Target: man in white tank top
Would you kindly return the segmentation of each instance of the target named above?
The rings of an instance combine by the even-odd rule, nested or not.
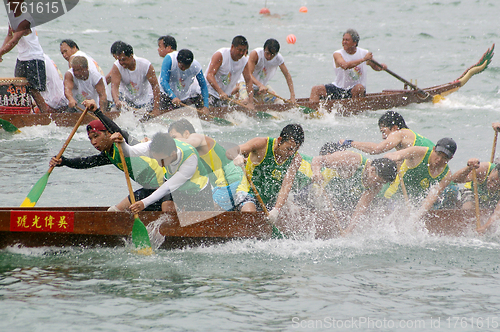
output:
[[[83,103],[84,100],[99,100],[99,107],[101,111],[107,111],[108,102],[106,96],[104,77],[96,71],[90,71],[87,58],[83,56],[75,56],[71,61],[71,68],[65,73],[64,80],[64,87],[65,95],[68,100],[68,108],[72,108]]]
[[[219,107],[224,105],[229,98],[241,75],[243,74],[247,87],[247,92],[249,97],[246,101],[249,108],[253,109],[253,92],[249,70],[246,66],[248,58],[246,55],[248,51],[248,43],[245,37],[240,35],[233,38],[231,48],[221,48],[213,54],[206,73],[206,79],[208,82],[209,101],[211,106]]]
[[[255,99],[265,103],[273,103],[277,98],[268,92],[274,93],[273,89],[267,84],[274,76],[278,67],[279,67],[285,77],[290,93],[290,101],[295,104],[295,96],[292,78],[284,62],[284,59],[282,55],[278,53],[280,49],[280,43],[275,39],[272,38],[265,41],[263,48],[257,48],[250,52],[249,59],[247,63],[253,84],[254,94]],[[244,99],[247,97],[246,90],[246,85],[242,78],[239,83],[238,82],[240,99]]]
[[[38,40],[37,34],[34,27],[35,23],[31,15],[22,12],[20,2],[10,1],[8,10],[9,26],[7,35],[0,50],[0,63],[2,60],[2,56],[11,51],[16,45],[18,49],[18,54],[15,71],[15,77],[25,77],[28,81],[28,87],[31,94],[41,112],[48,112],[48,107],[40,92],[46,90],[46,76],[43,50]]]
[[[152,111],[152,115],[159,115],[160,90],[155,71],[151,63],[146,59],[134,56],[132,46],[128,44],[124,43],[118,46],[116,59],[111,71],[111,93],[117,109],[121,109],[124,102],[135,108],[143,108],[148,111]]]
[[[334,67],[336,75],[335,83],[315,86],[311,89],[310,102],[319,102],[320,98],[340,99],[344,98],[363,97],[366,93],[366,63],[376,71],[380,71],[387,68],[386,64],[381,64],[382,68],[370,61],[373,57],[372,53],[364,49],[358,47],[360,38],[358,33],[353,29],[349,29],[344,33],[342,43],[343,49],[335,51],[333,55],[334,61]]]
[[[46,81],[47,89],[41,93],[45,100],[47,104],[51,109],[50,112],[59,112],[63,111],[67,108],[68,102],[64,94],[63,76],[51,58],[48,55],[44,54],[45,61],[46,75]]]

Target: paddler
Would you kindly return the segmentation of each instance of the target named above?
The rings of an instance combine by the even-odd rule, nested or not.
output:
[[[128,208],[134,213],[138,213],[153,204],[161,202],[161,211],[174,212],[178,209],[182,211],[214,211],[214,205],[211,193],[211,188],[208,177],[208,173],[196,149],[189,144],[174,139],[166,133],[159,132],[153,136],[151,141],[130,146],[124,140],[120,133],[115,133],[110,137],[116,144],[122,144],[125,157],[135,157],[152,159],[163,167],[164,183],[157,189],[149,195],[137,201]]]
[[[366,95],[367,71],[366,64],[376,71],[380,71],[387,68],[386,64],[381,64],[382,68],[369,61],[373,58],[373,54],[367,50],[358,47],[360,37],[356,30],[352,29],[348,29],[343,36],[342,43],[343,49],[338,50],[333,53],[333,61],[336,78],[334,82],[330,84],[314,86],[311,90],[310,99],[311,102],[319,102],[320,98],[338,99],[349,98],[362,97]]]
[[[351,232],[368,209],[372,201],[385,183],[390,183],[396,178],[397,166],[395,162],[387,158],[381,158],[373,160],[367,159],[360,154],[350,151],[339,151],[332,153],[314,157],[312,161],[313,181],[324,188],[328,196],[326,199],[331,199],[333,207],[345,211],[354,211],[351,216],[350,224],[344,229],[347,233]]]
[[[301,164],[302,158],[298,151],[304,140],[304,130],[299,124],[289,124],[283,128],[278,138],[264,137],[256,137],[234,148],[229,149],[226,154],[228,158],[234,160],[235,165],[240,166],[245,165],[245,171],[254,184],[269,212],[269,218],[273,223],[277,220],[281,209],[286,202],[294,181],[297,172]],[[254,211],[262,209],[245,176],[237,190],[236,204],[241,211]]]
[[[169,125],[169,135],[177,140],[185,142],[196,148],[200,156],[206,164],[204,165],[212,171],[215,176],[212,185],[212,194],[214,202],[223,209],[227,211],[231,211],[236,209],[235,198],[236,190],[242,179],[243,173],[241,168],[234,165],[234,163],[226,157],[226,149],[220,145],[217,141],[210,137],[202,134],[196,133],[193,125],[187,119],[181,119]]]
[[[261,103],[273,103],[276,101],[277,97],[267,92],[275,93],[268,83],[274,76],[278,67],[279,67],[285,78],[290,92],[290,101],[295,104],[295,95],[292,77],[291,76],[285,64],[283,56],[279,53],[280,45],[276,39],[271,38],[271,39],[266,40],[263,47],[252,50],[249,55],[248,61],[246,65],[249,70],[253,84],[254,98]],[[239,99],[245,99],[248,97],[245,80],[242,77],[238,83]]]
[[[50,166],[65,166],[77,169],[85,169],[113,164],[119,169],[123,171],[122,165],[118,150],[111,139],[111,131],[121,133],[122,137],[131,144],[137,144],[138,142],[121,129],[110,119],[100,112],[94,100],[86,100],[82,103],[97,115],[101,120],[93,120],[87,126],[87,134],[92,145],[101,153],[87,157],[67,158],[63,156],[59,159],[52,157],[50,162]],[[127,158],[127,165],[131,178],[144,187],[134,192],[136,200],[139,200],[150,195],[155,190],[163,183],[163,170],[153,158],[141,157],[139,158]],[[110,207],[108,211],[124,211],[130,204],[129,198],[126,198],[119,203]],[[148,210],[154,211],[161,210],[161,201],[159,204],[151,205]]]

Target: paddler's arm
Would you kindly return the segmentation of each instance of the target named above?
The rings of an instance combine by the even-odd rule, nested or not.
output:
[[[280,190],[277,197],[275,205],[272,210],[280,211],[284,204],[285,204],[291,189],[297,172],[300,167],[302,160],[302,156],[297,152],[294,158],[287,171]]]
[[[95,115],[104,125],[108,131],[112,134],[116,132],[119,132],[123,137],[128,144],[133,145],[140,143],[140,142],[133,137],[128,134],[128,132],[123,130],[112,120],[109,117],[102,113],[100,109],[96,109],[97,110],[93,111]],[[92,101],[94,106],[96,101],[92,100],[86,100],[82,103],[86,106],[91,104]],[[90,109],[92,110],[96,108],[94,108]]]
[[[156,116],[160,115],[160,89],[156,75],[154,68],[152,64],[150,64],[147,74],[147,79],[151,86],[153,93],[153,107],[152,114]]]
[[[292,103],[296,103],[295,96],[293,81],[292,77],[287,68],[284,62],[279,67],[283,74],[286,80],[290,93],[290,102]]]
[[[175,174],[149,196],[135,203],[130,206],[130,210],[134,213],[138,213],[139,212],[168,194],[173,192],[183,185],[185,183],[191,179],[195,173],[197,169],[198,161],[198,157],[193,154],[184,161]]]
[[[223,58],[221,53],[219,52],[215,52],[212,57],[211,59],[209,68],[207,69],[206,78],[208,82],[212,87],[212,88],[216,90],[221,100],[226,100],[228,99],[228,95],[224,92],[218,84],[216,80],[215,76],[220,68],[221,67]]]
[[[62,155],[60,159],[56,159],[56,157],[52,157],[49,163],[50,166],[60,167],[61,166],[65,166],[76,169],[86,169],[101,166],[108,165],[112,163],[103,151],[101,154],[91,156],[87,157],[67,158]]]
[[[135,157],[144,156],[150,157],[150,151],[149,147],[151,143],[151,141],[140,143],[130,146],[124,139],[120,132],[115,132],[109,137],[115,144],[122,144],[122,148],[125,156]]]
[[[391,150],[397,146],[401,141],[401,137],[398,135],[394,135],[391,133],[386,139],[379,143],[354,141],[350,142],[350,146],[356,149],[372,155],[380,154]],[[343,144],[347,140],[339,140],[339,144]]]
[[[383,186],[377,186],[368,190],[364,191],[357,204],[355,210],[352,214],[350,224],[346,227],[344,235],[345,234],[351,233],[356,226],[359,222],[361,218],[367,211],[371,203],[382,187]]]
[[[203,99],[203,103],[204,107],[203,106],[202,111],[206,114],[208,114],[209,110],[208,111],[209,105],[209,96],[207,83],[203,74],[203,70],[199,70],[201,71],[196,75],[196,78],[200,87],[201,93],[201,95]]]
[[[247,101],[247,105],[250,109],[254,109],[253,97],[254,93],[253,88],[253,84],[251,76],[252,76],[249,70],[248,66],[245,66],[242,74],[245,80],[246,84],[246,88],[248,96]],[[267,87],[266,90],[267,92]]]
[[[480,163],[478,159],[474,158],[470,158],[467,163],[467,166],[459,170],[453,174],[453,178],[452,181],[456,183],[463,183],[468,182],[472,180],[471,175],[471,173],[472,169],[476,169],[477,175],[479,175],[479,171],[481,167],[481,173],[486,173],[488,165],[488,163]],[[487,167],[482,167],[485,166]]]
[[[106,78],[102,77],[101,78],[95,86],[95,89],[98,94],[99,98],[99,105],[101,110],[107,111],[108,106],[108,102],[106,92],[106,87],[104,82]]]
[[[453,180],[453,176],[450,170],[447,175],[435,186],[430,189],[427,195],[418,211],[416,216],[419,219],[432,208],[439,196],[444,190]]]

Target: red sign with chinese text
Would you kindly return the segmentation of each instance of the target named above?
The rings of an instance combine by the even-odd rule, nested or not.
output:
[[[10,231],[17,232],[73,232],[74,226],[74,212],[36,211],[11,211],[10,216]]]

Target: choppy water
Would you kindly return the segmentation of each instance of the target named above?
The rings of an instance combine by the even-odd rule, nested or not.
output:
[[[412,227],[396,228],[388,221],[351,237],[325,241],[302,238],[297,240],[239,241],[214,246],[159,252],[155,256],[146,258],[133,255],[125,248],[25,248],[16,246],[0,251],[0,330],[5,331],[124,331],[153,330],[182,331],[343,330],[425,331],[444,330],[456,331],[497,330],[500,323],[499,279],[500,251],[498,233],[480,237],[473,234],[459,238],[433,237]],[[342,32],[351,27],[356,28],[361,36],[360,46],[373,51],[375,58],[406,79],[418,79],[418,85],[424,87],[454,80],[499,38],[498,16],[500,4],[495,1],[333,1],[267,1],[267,7],[281,18],[257,15],[265,1],[230,1],[223,3],[212,1],[81,1],[76,8],[64,16],[37,29],[42,46],[63,71],[67,65],[59,53],[59,40],[71,37],[108,72],[114,59],[108,54],[111,43],[118,39],[132,43],[136,55],[146,57],[159,69],[162,62],[156,51],[156,37],[169,33],[176,37],[180,48],[190,48],[205,69],[211,55],[218,48],[228,46],[233,36],[240,33],[248,37],[251,48],[260,47],[267,38],[275,36],[281,43],[286,63],[294,79],[297,97],[308,97],[311,85],[333,81],[332,53],[340,47]],[[396,110],[402,113],[411,129],[435,141],[448,135],[458,142],[458,150],[450,166],[455,172],[471,157],[489,160],[493,136],[491,122],[500,120],[499,80],[500,70],[495,57],[490,67],[441,104],[416,105]],[[49,158],[58,152],[71,129],[52,126],[25,128],[17,136],[0,132],[0,206],[18,206],[34,184],[47,170]],[[376,123],[383,111],[347,118],[328,115],[320,119],[308,119],[291,110],[278,121],[259,122],[237,113],[232,120],[240,125],[233,127],[218,127],[204,122],[203,131],[219,139],[241,142],[255,136],[277,136],[284,124],[299,121],[306,129],[306,141],[301,151],[314,156],[324,142],[343,138],[372,141],[381,140]],[[127,190],[122,173],[110,166],[91,170],[55,169],[38,206],[109,206],[125,197]],[[117,122],[138,137],[149,136],[166,127],[161,123],[138,126],[132,116],[124,115]],[[370,72],[368,91],[373,92],[386,88],[400,88],[402,84],[386,73]],[[79,130],[66,151],[66,156],[89,155],[95,153],[84,132]],[[5,56],[0,66],[0,76],[12,76],[16,54],[15,50]],[[286,80],[278,73],[271,83],[281,95],[287,96]],[[290,32],[298,36],[296,45],[286,45],[285,38]],[[7,16],[1,12],[4,24],[0,31],[6,32]],[[310,9],[306,15],[297,10],[304,4]]]

